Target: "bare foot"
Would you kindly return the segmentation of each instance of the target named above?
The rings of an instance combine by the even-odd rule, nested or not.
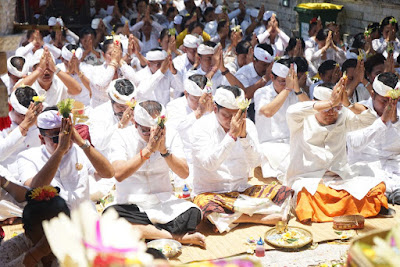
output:
[[[183,236],[178,238],[173,238],[176,240],[182,243],[183,244],[192,244],[197,245],[203,248],[206,248],[205,237],[204,235],[198,232],[193,232],[195,233],[187,233]]]

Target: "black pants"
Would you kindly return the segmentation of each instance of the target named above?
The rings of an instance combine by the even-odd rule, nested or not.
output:
[[[173,220],[165,224],[154,224],[155,227],[159,229],[163,229],[173,234],[185,234],[194,231],[201,220],[201,212],[199,209],[192,207],[177,217]],[[133,204],[125,204],[123,205],[114,205],[107,208],[104,212],[110,208],[114,208],[117,212],[120,217],[124,218],[128,221],[133,224],[140,224],[144,225],[153,224],[149,219],[146,213],[140,211],[137,205]]]

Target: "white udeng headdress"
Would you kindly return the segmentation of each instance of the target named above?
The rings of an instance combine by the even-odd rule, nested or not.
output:
[[[289,68],[285,65],[278,62],[275,62],[273,65],[272,69],[272,73],[282,78],[286,78],[289,72]],[[294,65],[294,69],[297,73],[297,65],[295,63],[291,63]]]
[[[164,60],[167,56],[167,52],[163,50],[153,50],[155,51],[151,51],[147,52],[146,57],[147,60],[150,61],[159,61]]]
[[[183,45],[186,47],[191,48],[198,48],[201,42],[201,40],[195,36],[191,34],[187,34],[184,39],[183,41]]]
[[[62,119],[60,115],[58,114],[58,110],[48,110],[41,113],[40,113],[37,119],[37,127],[43,129],[51,129],[60,128],[61,126]]]
[[[19,113],[25,115],[28,109],[24,106],[20,104],[15,94],[16,89],[11,93],[10,98],[10,103],[14,110]]]
[[[156,118],[154,118],[139,104],[136,105],[134,112],[135,122],[142,126],[148,127],[152,127],[156,125],[157,125],[158,119],[159,116],[165,116],[165,109],[163,105],[161,104],[162,109],[160,113]]]
[[[265,50],[261,48],[256,45],[254,49],[254,57],[259,60],[268,63],[270,63],[274,61],[274,56],[270,54]]]
[[[333,90],[329,88],[322,86],[316,86],[314,89],[313,96],[318,100],[330,100]]]
[[[135,90],[129,95],[122,95],[116,90],[115,86],[116,82],[120,80],[125,80],[123,79],[115,79],[117,80],[113,80],[109,85],[107,91],[111,99],[116,102],[120,104],[126,105],[128,101],[131,101],[135,96]]]
[[[16,77],[21,78],[27,74],[29,69],[29,65],[24,57],[20,56],[12,56],[7,59],[7,68],[8,72],[9,72],[13,75],[18,76]],[[24,59],[24,63],[23,67],[21,71],[18,71],[18,69],[12,65],[11,60],[15,57],[19,57]]]
[[[197,49],[197,53],[201,55],[213,55],[215,51],[215,48],[214,48],[210,46],[208,46],[204,44],[200,44]]]
[[[239,109],[239,105],[237,105],[245,100],[245,94],[243,90],[239,88],[240,92],[241,92],[240,96],[235,98],[234,93],[229,90],[228,90],[223,87],[218,87],[220,88],[217,88],[216,92],[213,98],[216,103],[221,106],[228,109],[232,109],[234,110]]]
[[[393,89],[395,89],[388,86],[386,85],[382,82],[378,80],[378,77],[381,75],[379,75],[375,77],[373,84],[373,88],[375,92],[382,96],[386,97],[389,91]],[[399,86],[399,84],[398,82],[395,88]]]
[[[65,60],[70,61],[73,55],[73,52],[67,49],[66,45],[64,46],[63,46],[61,51],[61,55]],[[75,50],[75,56],[80,60],[83,54],[83,50],[80,47]]]
[[[186,79],[184,82],[184,87],[185,91],[191,95],[196,96],[202,96],[202,95],[204,92],[204,90],[199,87],[195,82],[189,79]]]

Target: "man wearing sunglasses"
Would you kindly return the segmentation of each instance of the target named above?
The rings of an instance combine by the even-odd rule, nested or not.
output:
[[[351,105],[346,92],[346,79],[342,77],[335,87],[331,84],[323,84],[316,87],[314,91],[314,101],[300,102],[289,107],[287,113],[287,120],[290,132],[290,162],[286,175],[286,182],[295,192],[297,199],[295,209],[298,220],[304,223],[332,221],[335,216],[359,214],[365,217],[372,217],[388,208],[388,203],[385,193],[385,185],[381,176],[375,176],[368,165],[355,164],[350,166],[347,161],[346,136],[348,132],[367,127],[375,121],[376,117],[370,109],[358,103]]]
[[[90,144],[88,140],[84,140],[73,126],[70,119],[61,118],[56,107],[48,107],[38,117],[37,123],[40,133],[39,137],[43,146],[30,149],[20,153],[17,158],[18,170],[18,177],[24,185],[33,188],[46,185],[58,186],[61,190],[59,195],[64,198],[70,208],[75,208],[82,202],[86,200],[90,200],[89,193],[89,175],[93,175],[97,178],[111,178],[114,174],[114,169],[108,160]]]

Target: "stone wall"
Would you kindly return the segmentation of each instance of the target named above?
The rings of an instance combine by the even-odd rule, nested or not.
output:
[[[384,17],[392,15],[396,17],[400,22],[400,0],[333,0],[329,1],[309,0],[290,0],[290,7],[282,7],[282,0],[246,0],[247,6],[260,7],[263,3],[266,10],[272,10],[277,12],[277,17],[279,18],[281,27],[288,35],[296,34],[298,30],[298,18],[297,14],[293,9],[298,3],[321,2],[329,2],[333,4],[343,5],[344,6],[343,10],[339,13],[338,19],[338,23],[342,25],[342,33],[353,35],[363,31],[368,24],[372,22],[380,22]]]

